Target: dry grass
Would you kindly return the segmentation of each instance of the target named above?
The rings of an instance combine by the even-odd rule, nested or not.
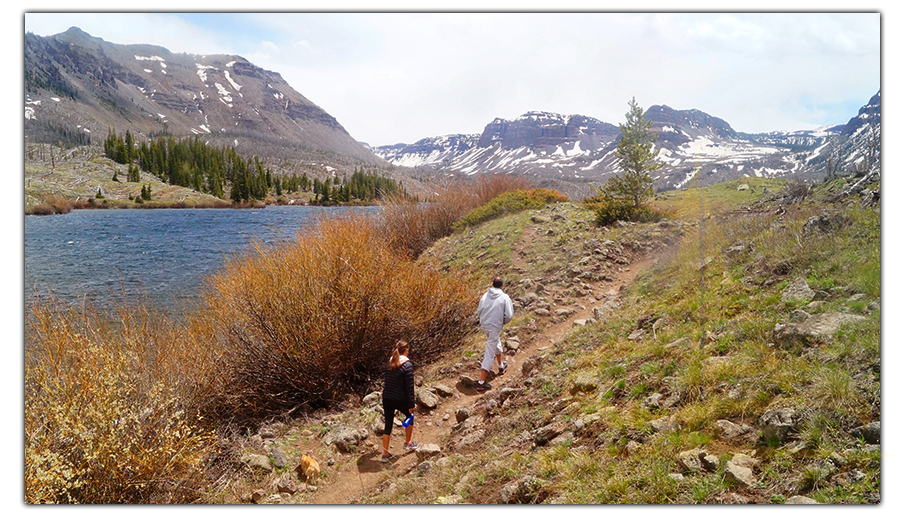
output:
[[[27,503],[183,503],[196,501],[202,494],[205,462],[215,443],[210,434],[197,426],[197,413],[190,408],[187,378],[173,363],[185,358],[184,348],[166,320],[143,308],[123,303],[114,321],[86,306],[77,312],[50,299],[37,299],[31,304],[26,327],[25,404],[25,494]],[[192,360],[195,370],[202,363]]]

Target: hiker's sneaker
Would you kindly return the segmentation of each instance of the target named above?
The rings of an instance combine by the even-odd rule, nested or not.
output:
[[[386,463],[391,460],[395,458],[395,456],[391,453],[386,454],[388,455],[382,455],[381,460],[382,463]]]
[[[478,383],[476,382],[473,388],[477,391],[486,391],[492,389],[492,385],[486,382],[482,383]]]
[[[508,362],[504,361],[499,367],[499,375],[503,375],[508,367]]]
[[[411,450],[415,450],[418,448],[418,444],[414,442],[409,442],[411,443],[405,443],[404,446],[404,450],[410,451]]]

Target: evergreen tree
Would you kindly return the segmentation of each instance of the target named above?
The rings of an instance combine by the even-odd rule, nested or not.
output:
[[[609,180],[602,188],[603,195],[607,200],[618,201],[639,207],[647,201],[654,194],[653,181],[649,174],[666,164],[658,160],[658,151],[654,151],[654,143],[658,135],[650,131],[653,122],[645,119],[645,113],[633,98],[629,103],[630,109],[626,115],[626,122],[620,125],[621,137],[615,154],[624,173]]]

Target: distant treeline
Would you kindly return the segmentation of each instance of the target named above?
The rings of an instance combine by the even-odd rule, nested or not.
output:
[[[165,183],[186,187],[225,199],[225,190],[230,187],[228,197],[235,202],[263,200],[270,195],[280,196],[285,193],[312,192],[316,203],[346,203],[356,201],[368,202],[404,190],[395,181],[357,168],[347,181],[338,176],[326,177],[324,181],[306,175],[274,176],[258,157],[242,158],[232,146],[217,148],[209,145],[197,138],[177,139],[171,136],[161,137],[138,144],[129,130],[120,136],[111,128],[103,145],[106,156],[117,163],[137,167],[158,177]]]

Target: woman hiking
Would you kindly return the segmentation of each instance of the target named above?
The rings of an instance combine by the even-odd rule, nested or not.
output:
[[[411,441],[413,426],[413,414],[415,406],[414,377],[413,363],[408,359],[409,344],[402,340],[397,342],[390,358],[385,374],[384,387],[382,395],[385,423],[383,438],[383,451],[381,461],[386,462],[394,458],[389,449],[395,411],[399,411],[405,415],[410,422],[405,429],[405,437],[404,450],[415,450],[419,445]]]

